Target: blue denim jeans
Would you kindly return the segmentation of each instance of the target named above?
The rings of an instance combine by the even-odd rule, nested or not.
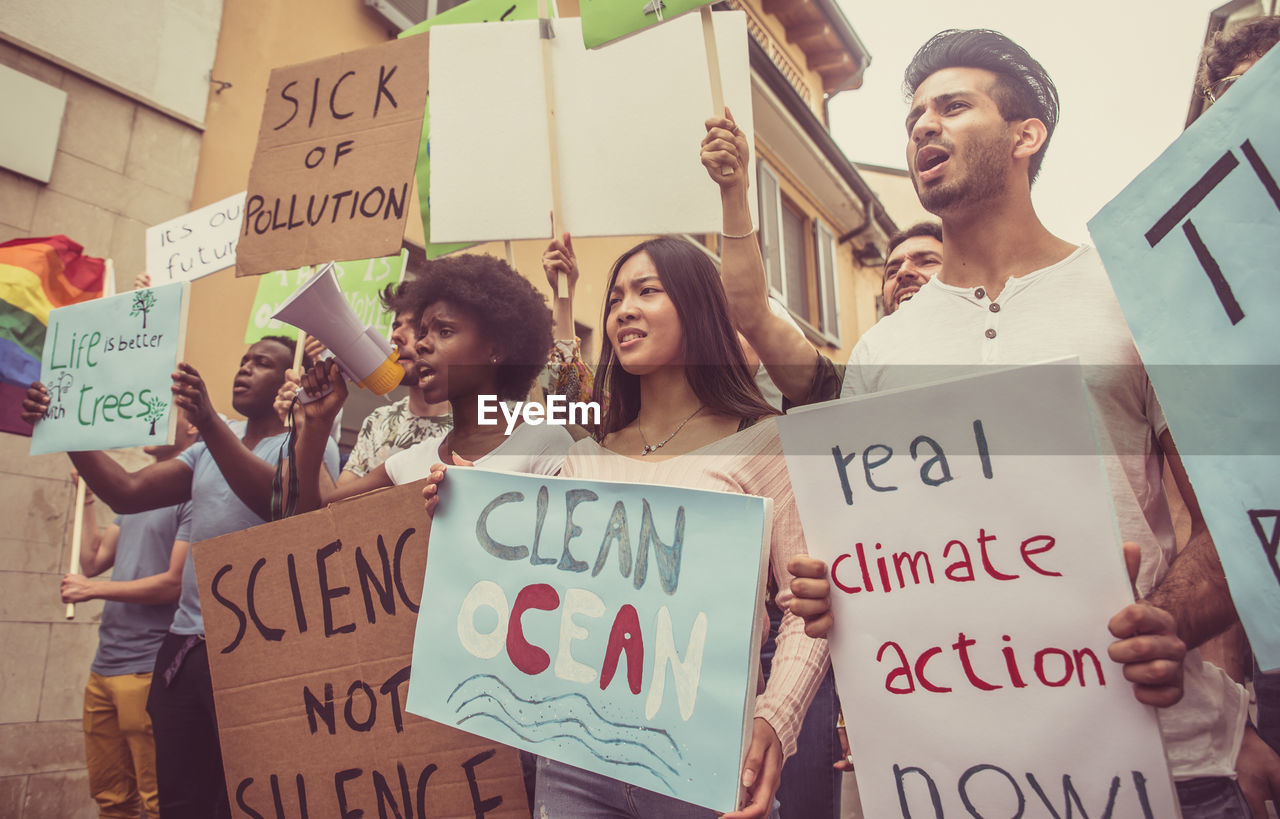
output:
[[[535,819],[622,819],[716,819],[718,812],[561,763],[537,757],[537,781],[533,815]],[[769,819],[778,819],[778,804],[776,799]]]
[[[1280,753],[1280,671],[1262,673],[1255,659],[1253,681],[1258,713],[1256,729],[1260,737],[1274,750]]]
[[[1236,781],[1225,777],[1202,777],[1175,783],[1179,803],[1183,819],[1252,819],[1253,815]]]

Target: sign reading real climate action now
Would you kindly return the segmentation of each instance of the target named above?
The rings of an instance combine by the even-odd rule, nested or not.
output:
[[[772,502],[759,497],[689,489],[452,469],[442,487],[414,648],[414,667],[433,670],[412,675],[407,700],[410,712],[568,764],[723,812],[736,809],[742,758],[753,721],[759,635],[757,613],[763,599]]]
[[[42,420],[34,427],[30,453],[34,454],[68,451],[96,450],[172,443],[177,424],[171,401],[171,376],[183,354],[190,284],[177,282],[76,304],[50,311],[42,357],[41,380],[50,393],[50,404]]]
[[[1058,361],[828,404],[785,416],[778,422],[809,550],[829,565],[835,624],[828,638],[866,816],[1106,816],[1151,819],[1178,815],[1154,709],[1138,704],[1120,666],[1108,658],[1108,619],[1132,600],[1109,493],[1107,472],[1094,440],[1080,368]]]

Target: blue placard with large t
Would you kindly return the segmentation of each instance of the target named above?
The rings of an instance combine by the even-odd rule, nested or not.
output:
[[[30,453],[95,450],[173,443],[176,424],[171,392],[171,376],[184,351],[189,282],[176,282],[67,306],[51,311],[42,356],[41,378],[49,392],[51,402],[42,420],[34,426]]]
[[[1089,223],[1187,469],[1225,569],[1232,595],[1260,664],[1271,670],[1280,665],[1280,448],[1280,274],[1280,50],[1263,58],[1154,162]]]
[[[757,614],[763,595],[772,503],[759,497],[667,487],[521,475],[452,468],[441,489],[441,510],[433,521],[407,704],[410,712],[562,762],[723,812],[736,808],[741,759],[752,722],[759,636]]]

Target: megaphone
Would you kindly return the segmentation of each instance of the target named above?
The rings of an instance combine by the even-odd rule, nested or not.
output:
[[[320,340],[335,356],[342,372],[350,380],[378,395],[385,395],[401,383],[405,372],[398,363],[398,351],[373,328],[362,325],[339,289],[335,275],[335,265],[330,261],[296,292],[276,311],[273,318],[289,324]],[[306,392],[299,392],[299,399],[306,403]]]

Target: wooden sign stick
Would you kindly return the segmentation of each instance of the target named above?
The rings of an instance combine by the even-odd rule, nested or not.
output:
[[[81,574],[80,561],[85,508],[86,484],[82,477],[77,480],[76,498],[73,514],[73,531],[71,549],[69,574]],[[65,618],[70,620],[75,618],[75,603],[66,603]]]
[[[81,573],[80,560],[83,531],[84,503],[86,495],[86,485],[83,478],[78,478],[75,505],[73,516],[73,534],[69,573],[77,574]],[[107,258],[104,265],[103,298],[116,295],[116,289],[113,259]],[[75,618],[75,603],[67,603],[65,613],[66,619],[70,620]]]
[[[713,116],[723,116],[725,111],[725,103],[715,34],[711,9],[711,5],[703,5],[700,10],[712,99]],[[735,171],[730,167],[725,167],[721,169],[721,176],[731,176]]]
[[[551,41],[555,36],[548,10],[548,0],[538,0],[539,30],[540,34],[544,84],[544,90],[547,108],[547,122],[552,196],[551,239],[554,240],[558,235],[556,220],[557,214],[562,214],[561,204],[560,177],[555,108],[555,100],[551,54]],[[557,278],[557,299],[568,299],[569,295],[567,275],[560,273]],[[558,229],[566,229],[562,222]]]

